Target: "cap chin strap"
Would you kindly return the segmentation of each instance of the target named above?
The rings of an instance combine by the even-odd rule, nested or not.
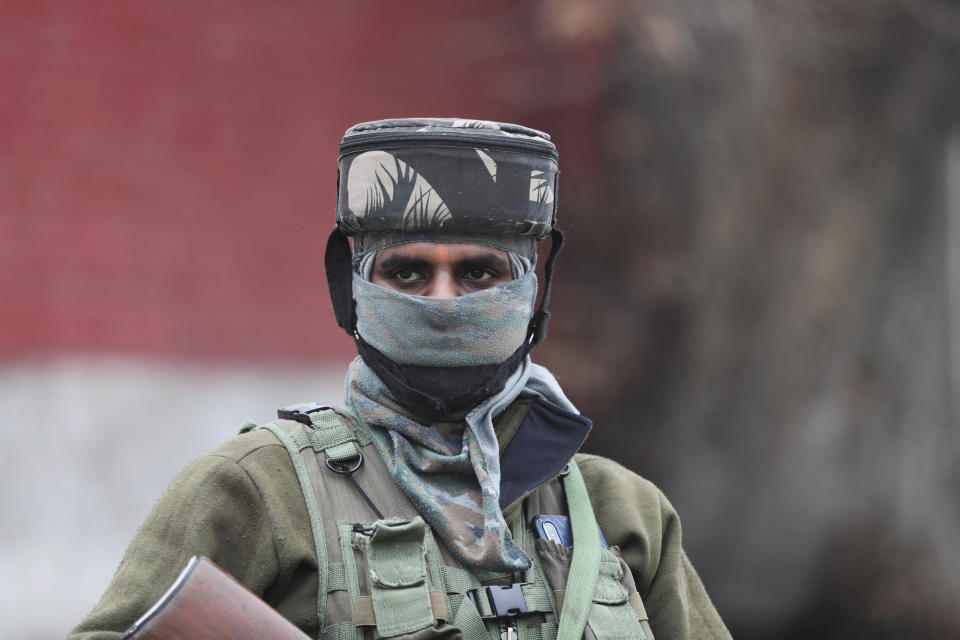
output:
[[[354,337],[356,320],[355,305],[352,295],[352,252],[346,235],[337,226],[331,233],[328,239],[325,252],[325,269],[329,291],[337,323],[342,328],[352,337]]]
[[[528,328],[528,342],[530,347],[540,343],[546,336],[548,320],[551,315],[547,308],[552,290],[552,277],[556,259],[564,243],[564,235],[561,230],[555,227],[551,231],[551,249],[544,266],[544,288],[539,307],[532,317]]]
[[[463,367],[432,367],[398,364],[363,340],[356,331],[356,314],[352,291],[352,254],[347,237],[339,228],[335,228],[328,239],[325,256],[325,267],[333,308],[338,324],[354,339],[361,357],[388,387],[398,401],[417,415],[432,422],[463,419],[466,413],[489,397],[501,391],[509,377],[533,347],[544,339],[549,315],[547,308],[550,296],[554,263],[564,241],[563,233],[555,227],[551,232],[551,249],[544,266],[544,288],[539,307],[532,317],[528,326],[527,339],[507,360],[498,364]]]

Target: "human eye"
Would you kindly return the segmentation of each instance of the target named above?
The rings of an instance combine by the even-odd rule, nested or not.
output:
[[[405,288],[412,288],[417,286],[425,280],[424,274],[416,269],[407,267],[403,268],[398,268],[392,271],[389,275],[390,279],[399,286]]]
[[[406,282],[422,279],[422,275],[414,269],[409,268],[397,269],[393,274],[393,278],[399,281]]]
[[[409,293],[414,293],[419,289],[429,280],[431,271],[429,265],[420,260],[414,260],[403,257],[391,256],[387,255],[384,260],[375,262],[371,277],[371,281],[377,284]]]
[[[398,265],[386,272],[386,284],[397,290],[415,294],[421,290],[432,278],[431,271],[428,267],[421,265]]]
[[[495,276],[488,269],[482,268],[474,268],[467,271],[465,275],[466,278],[476,281],[484,281],[492,278]]]
[[[463,273],[462,278],[468,287],[475,289],[484,289],[496,286],[507,279],[498,271],[489,267],[473,266],[465,269]]]

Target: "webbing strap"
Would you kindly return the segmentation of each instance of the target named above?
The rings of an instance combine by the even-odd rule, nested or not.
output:
[[[352,622],[342,622],[325,628],[320,636],[321,640],[354,640],[356,632]]]
[[[477,597],[475,603],[476,609],[481,618],[488,618],[495,615],[494,610],[487,598]],[[470,600],[472,604],[474,601]]]
[[[343,563],[329,563],[327,569],[328,576],[327,581],[327,588],[328,592],[341,591],[346,591],[348,588],[344,565]]]
[[[356,627],[367,626],[376,626],[376,616],[374,606],[374,601],[372,596],[359,596],[353,600],[353,622]],[[447,600],[444,593],[437,591],[430,591],[429,594],[431,609],[435,619],[444,622],[448,620],[449,616],[447,606]]]
[[[459,567],[446,565],[442,565],[440,569],[443,579],[446,591],[449,593],[457,593],[462,594],[480,585],[475,577],[467,571]]]
[[[339,463],[351,460],[357,460],[359,453],[354,442],[347,442],[331,447],[325,449],[324,452],[329,459]]]
[[[451,596],[450,601],[452,606],[456,606],[456,613],[452,616],[451,624],[460,630],[462,634],[463,640],[488,640],[485,624],[477,610],[466,596]],[[459,605],[456,604],[456,600],[460,600]]]
[[[431,608],[434,614],[435,619],[445,622],[449,619],[448,602],[445,594],[440,591],[430,591],[429,595],[430,595]]]
[[[466,596],[462,594],[452,593],[447,594],[448,604],[448,619],[454,621],[456,620],[460,606],[465,602],[469,605],[469,601]]]
[[[556,640],[557,636],[557,623],[553,622],[545,622],[537,627],[529,627],[529,633],[533,640]]]
[[[429,532],[424,537],[423,541],[427,546],[427,567],[430,571],[430,585],[431,583],[430,595],[431,599],[434,593],[439,593],[443,595],[444,599],[444,609],[448,608],[446,600],[446,582],[443,576],[443,562],[440,558],[440,549],[437,545],[437,542]],[[449,616],[443,620],[450,620]]]
[[[597,524],[582,475],[575,461],[571,460],[569,464],[569,472],[563,479],[574,543],[563,607],[560,613],[557,636],[558,640],[578,640],[582,638],[591,607],[599,576],[601,549]]]
[[[541,584],[532,583],[534,584],[525,584],[521,586],[521,591],[528,608],[532,611],[543,612],[554,612],[553,603],[545,587]]]
[[[638,619],[642,621],[649,619],[639,592],[635,592],[629,596],[629,602],[636,614]]]
[[[321,512],[316,497],[306,466],[299,454],[300,450],[286,430],[276,423],[267,423],[259,427],[271,431],[287,449],[299,480],[307,509],[308,517],[313,535],[317,565],[318,581],[317,618],[321,626],[325,618],[328,587],[328,561],[323,529]],[[351,624],[350,628],[351,636],[353,631]]]
[[[321,431],[338,428],[344,426],[339,417],[333,409],[329,407],[322,407],[315,411],[311,411],[309,414],[310,421],[316,430]]]
[[[369,437],[365,433],[355,431],[345,424],[333,409],[322,409],[309,414],[314,429],[302,429],[293,433],[291,437],[298,451],[310,447],[317,452],[325,451],[327,456],[337,462],[356,458],[358,454],[356,444],[365,445],[370,443]]]
[[[325,432],[329,430],[335,430],[338,432],[350,432],[351,438],[359,442],[361,446],[366,446],[372,443],[371,438],[362,429],[358,428],[354,429],[349,424],[344,422],[340,415],[333,408],[326,408],[310,414],[311,422],[318,432]]]
[[[352,524],[344,521],[338,521],[337,525],[345,576],[345,585],[348,592],[351,604],[351,612],[355,623],[357,614],[354,606],[355,602],[360,594],[358,573],[356,565],[356,561],[352,544],[353,539]],[[354,640],[362,640],[363,636],[362,632],[354,631]]]
[[[454,593],[455,588],[448,581],[447,586],[447,597],[449,608],[449,616],[450,624],[460,630],[464,640],[489,640],[489,635],[481,615],[464,592],[472,586],[476,586],[480,583],[475,580],[471,584],[469,580],[463,584],[470,585]],[[466,573],[462,569],[451,567],[443,567]]]

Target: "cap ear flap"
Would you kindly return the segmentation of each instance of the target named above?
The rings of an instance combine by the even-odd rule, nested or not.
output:
[[[338,228],[334,228],[328,239],[325,254],[325,269],[332,305],[338,325],[346,331],[349,336],[354,337],[356,320],[355,305],[352,294],[352,252],[346,235]]]

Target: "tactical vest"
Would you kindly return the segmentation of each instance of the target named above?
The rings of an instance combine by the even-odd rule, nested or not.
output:
[[[540,640],[650,640],[654,639],[630,570],[615,547],[598,549],[600,571],[570,572],[572,549],[550,540],[537,538],[529,524],[537,514],[567,515],[569,495],[558,477],[529,493],[510,526],[514,538],[534,561],[522,575],[489,573],[464,567],[435,538],[413,504],[394,481],[369,437],[347,409],[307,405],[279,411],[281,419],[255,428],[271,430],[289,451],[302,490],[313,535],[318,567],[317,614],[321,631],[318,640],[361,640],[375,638],[418,640],[446,638]],[[569,631],[571,619],[587,618],[583,633]],[[588,501],[578,470],[574,469],[583,497],[581,504]],[[562,624],[559,613],[565,606],[572,609]],[[588,532],[597,529],[590,509]],[[575,538],[579,519],[571,517]]]

